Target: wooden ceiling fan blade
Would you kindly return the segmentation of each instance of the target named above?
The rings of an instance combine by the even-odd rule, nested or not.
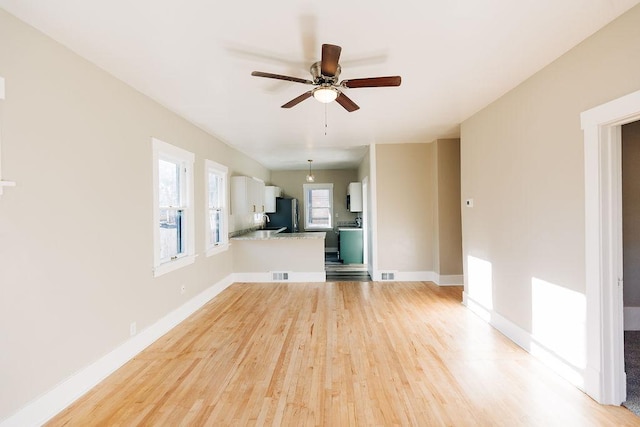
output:
[[[323,44],[322,47],[321,70],[322,75],[329,77],[332,77],[336,75],[338,68],[338,63],[341,52],[341,47],[336,45],[327,44]]]
[[[342,93],[339,93],[339,94],[336,99],[336,103],[337,102],[344,108],[349,112],[357,111],[360,107],[356,104],[352,100]]]
[[[306,84],[313,84],[313,82],[309,80],[288,76],[282,75],[263,72],[257,71],[253,71],[250,75],[255,76],[269,78],[282,80],[289,81]]]
[[[340,86],[351,88],[376,87],[385,87],[400,86],[401,82],[401,76],[389,76],[387,77],[383,77],[363,78],[357,79],[345,80],[340,83]]]
[[[281,108],[290,108],[294,106],[307,99],[313,95],[313,91],[308,91],[281,106]]]

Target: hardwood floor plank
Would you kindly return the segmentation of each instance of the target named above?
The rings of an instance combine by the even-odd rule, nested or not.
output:
[[[577,389],[565,382],[461,305],[461,287],[441,288],[426,282],[341,282],[333,283],[292,283],[234,284],[205,306],[49,422],[48,426],[127,425],[173,425],[196,426],[243,425],[306,426],[336,425],[565,426],[640,425],[640,419],[624,408],[598,405]]]

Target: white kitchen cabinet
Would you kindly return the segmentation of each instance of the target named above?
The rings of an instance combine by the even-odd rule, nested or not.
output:
[[[244,176],[235,176],[231,178],[231,202],[232,214],[236,215],[240,214],[259,213],[264,213],[264,195],[265,187],[264,182],[255,178]]]
[[[360,182],[353,182],[348,185],[347,194],[347,207],[350,212],[362,212],[363,208],[362,197],[362,186]]]
[[[264,204],[266,213],[272,213],[276,212],[276,198],[281,197],[282,193],[281,188],[276,186],[265,186],[265,199]]]
[[[265,185],[263,181],[254,178],[252,185],[252,192],[253,190],[252,198],[253,204],[255,207],[254,213],[265,213]]]

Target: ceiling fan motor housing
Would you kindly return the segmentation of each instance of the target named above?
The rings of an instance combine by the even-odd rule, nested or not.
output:
[[[337,65],[336,72],[334,76],[328,76],[322,75],[321,70],[321,60],[313,64],[310,68],[310,72],[313,78],[314,84],[323,85],[323,84],[336,85],[338,81],[341,70],[340,65]]]

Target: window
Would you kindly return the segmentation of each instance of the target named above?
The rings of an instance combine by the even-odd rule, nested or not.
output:
[[[153,149],[154,205],[154,275],[158,276],[194,262],[194,249],[193,172],[194,154],[156,139],[152,139]]]
[[[329,229],[333,228],[333,184],[303,184],[304,191],[305,213],[305,229]]]
[[[224,166],[209,160],[205,160],[205,178],[206,198],[207,202],[206,207],[206,252],[208,256],[228,249],[228,232],[227,185],[228,168]]]

